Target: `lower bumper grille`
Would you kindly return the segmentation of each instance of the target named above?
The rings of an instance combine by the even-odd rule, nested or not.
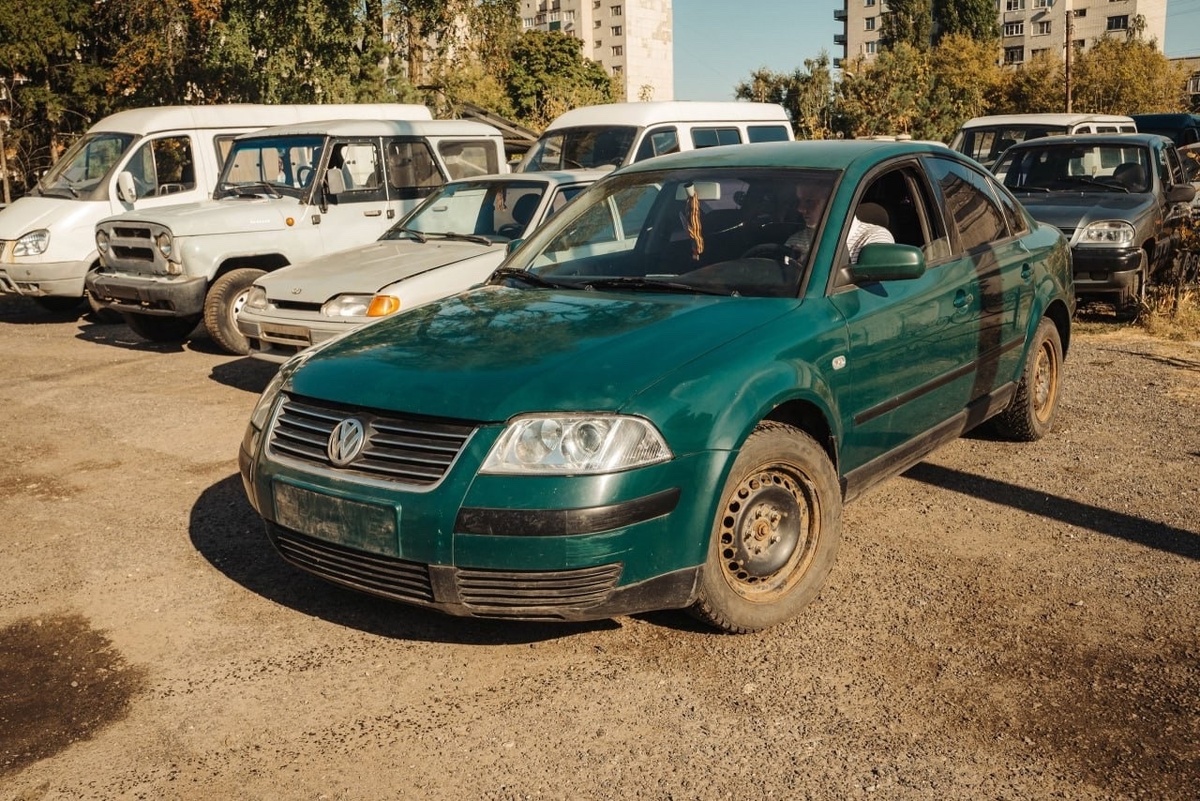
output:
[[[532,607],[545,610],[557,607],[586,608],[601,604],[609,597],[620,575],[621,567],[618,563],[601,566],[561,571],[532,571],[520,572],[461,569],[457,570],[457,583],[464,604],[492,615],[517,614]]]
[[[321,540],[304,536],[278,526],[269,526],[272,542],[286,560],[307,571],[332,582],[365,592],[405,602],[432,603],[434,598],[427,567],[422,564],[396,558],[363,552]]]

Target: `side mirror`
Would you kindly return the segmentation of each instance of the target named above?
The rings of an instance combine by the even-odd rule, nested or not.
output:
[[[847,267],[852,283],[862,284],[886,281],[915,279],[921,277],[927,271],[923,252],[914,246],[899,244],[878,243],[864,246],[859,253],[857,263]]]
[[[1169,188],[1165,196],[1168,203],[1190,203],[1195,198],[1196,192],[1196,188],[1191,184],[1176,184]]]
[[[133,204],[137,198],[136,186],[131,172],[127,171],[121,171],[117,177],[117,188],[118,198],[124,202]]]
[[[506,247],[506,254],[510,254],[513,252],[523,243],[524,239],[522,238],[516,238],[509,241]]]

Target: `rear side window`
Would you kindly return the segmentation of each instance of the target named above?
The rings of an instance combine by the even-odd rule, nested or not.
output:
[[[693,147],[697,149],[722,145],[740,144],[742,140],[738,128],[693,128],[691,134]]]
[[[770,126],[762,125],[753,125],[747,127],[748,141],[751,143],[785,141],[789,141],[788,128],[783,125],[774,125]]]
[[[443,179],[428,143],[423,140],[399,139],[387,142],[385,158],[387,178],[391,198],[404,200],[427,197],[437,187],[442,185]]]
[[[990,245],[994,241],[1006,238],[1008,234],[1006,219],[983,176],[960,164],[941,158],[931,158],[927,161],[931,178],[942,196],[945,209],[957,229],[961,248],[967,252]]]
[[[497,149],[490,140],[473,140],[471,141],[443,141],[438,144],[438,151],[442,158],[452,179],[470,178],[499,172]]]

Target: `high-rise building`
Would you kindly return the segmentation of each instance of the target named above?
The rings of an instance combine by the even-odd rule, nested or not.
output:
[[[673,100],[672,0],[521,0],[522,29],[560,31],[582,41],[584,56],[600,63],[622,85],[625,100]]]
[[[1165,38],[1167,0],[996,0],[1004,63],[1018,64],[1028,60],[1041,51],[1062,53],[1068,40],[1077,48],[1086,49],[1105,36],[1126,36],[1140,16],[1145,23],[1142,38],[1158,40],[1160,50]],[[861,55],[871,59],[878,51],[883,18],[888,12],[886,0],[843,0],[842,7],[833,9],[835,20],[844,22],[844,32],[834,35],[834,44],[843,46],[842,59]]]

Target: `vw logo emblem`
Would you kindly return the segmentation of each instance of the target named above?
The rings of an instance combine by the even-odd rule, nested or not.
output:
[[[291,294],[296,295],[300,294],[303,290],[302,291],[302,287],[295,287],[291,289]]]
[[[339,422],[333,429],[329,437],[327,447],[327,455],[333,466],[344,467],[351,463],[359,454],[365,445],[365,432],[363,424],[355,418],[346,418]]]

